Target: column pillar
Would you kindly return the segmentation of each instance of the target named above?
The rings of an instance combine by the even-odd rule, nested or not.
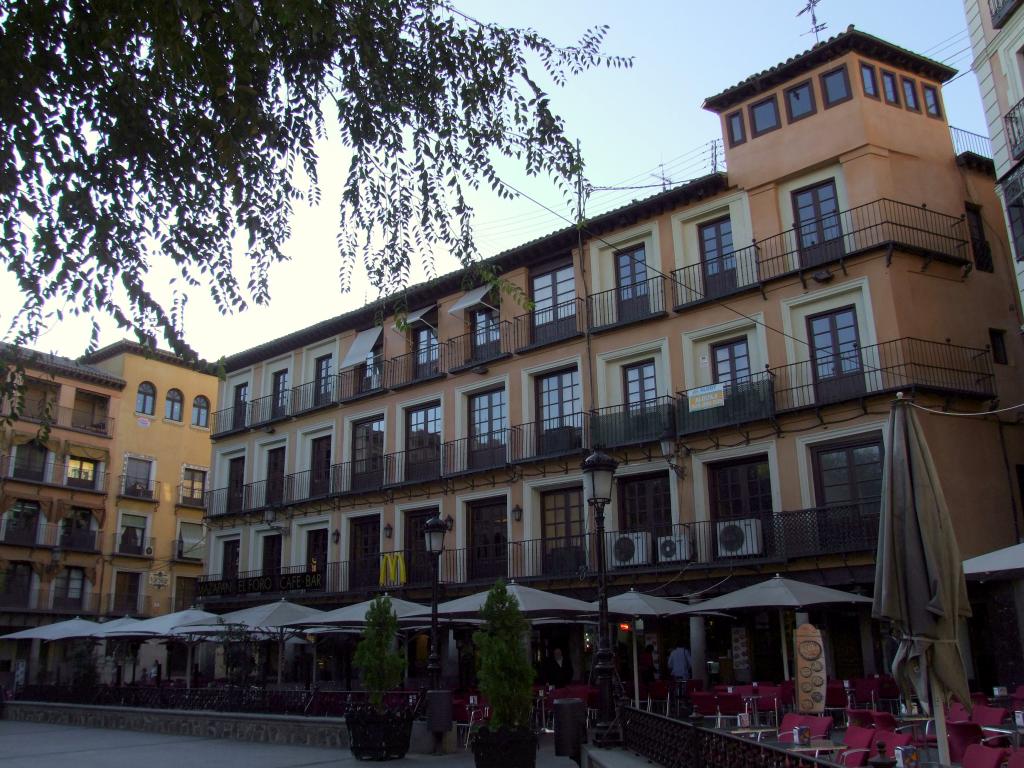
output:
[[[689,644],[693,669],[692,673],[694,679],[703,681],[706,690],[709,682],[706,660],[706,637],[705,616],[694,615],[689,618],[689,634],[690,640]],[[690,604],[701,601],[698,599],[691,599]]]

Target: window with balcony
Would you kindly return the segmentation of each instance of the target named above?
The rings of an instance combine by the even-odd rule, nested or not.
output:
[[[276,419],[287,415],[289,390],[288,386],[289,374],[288,369],[282,369],[272,373],[272,392],[270,417]]]
[[[316,497],[327,495],[331,488],[331,435],[323,435],[310,441],[310,463],[309,496]]]
[[[816,515],[819,551],[827,551],[835,544],[855,544],[869,549],[876,541],[881,492],[884,449],[881,434],[875,433],[870,435],[816,446],[812,450],[813,482],[818,509]]]
[[[317,357],[314,362],[315,400],[315,406],[321,406],[330,403],[333,399],[332,375],[333,361],[333,354],[325,354]]]
[[[752,137],[756,138],[766,133],[780,128],[781,124],[776,97],[773,95],[750,106],[749,111]]]
[[[710,350],[712,361],[712,372],[715,383],[734,384],[749,380],[751,372],[750,367],[750,358],[747,337],[741,337],[717,343],[711,345]]]
[[[234,386],[232,404],[232,429],[243,429],[246,425],[248,390],[248,383],[244,382]]]
[[[148,521],[146,516],[122,513],[121,518],[117,550],[118,554],[137,555],[148,555],[153,553],[147,552],[148,544],[146,536]]]
[[[541,375],[535,378],[536,400],[536,456],[565,454],[582,448],[583,415],[579,371],[574,367]]]
[[[165,401],[165,411],[164,418],[171,421],[180,422],[183,420],[183,396],[180,390],[171,388],[167,393]]]
[[[921,111],[917,94],[916,84],[914,80],[906,77],[902,77],[901,81],[904,99],[904,104],[906,109],[917,112]]]
[[[125,496],[144,499],[152,499],[154,495],[152,481],[152,461],[134,457],[126,457],[124,465],[124,485],[123,492]]]
[[[584,538],[584,516],[583,493],[580,486],[541,493],[540,497],[543,546],[543,571],[545,575],[572,575],[577,573],[579,569],[586,561],[586,548]]]
[[[27,562],[11,562],[5,571],[0,570],[0,607],[26,607],[30,605],[33,574],[32,564]]]
[[[792,123],[816,113],[816,108],[812,84],[809,79],[784,91],[784,96],[788,119]]]
[[[619,495],[619,529],[624,532],[648,532],[654,542],[658,537],[670,534],[672,522],[670,480],[667,472],[658,474],[625,476],[620,478],[617,483]]]
[[[572,264],[568,263],[531,276],[531,298],[533,302],[532,321],[532,344],[541,344],[568,338],[576,333],[577,325],[576,293],[574,271]]]
[[[202,524],[183,521],[179,525],[179,535],[176,548],[176,555],[178,559],[189,560],[201,560],[203,556],[204,540],[204,529]]]
[[[85,574],[84,569],[77,567],[66,567],[60,571],[54,579],[53,586],[53,596],[52,607],[56,610],[82,610],[83,606],[85,583]]]
[[[698,238],[704,282],[704,298],[713,298],[727,294],[736,289],[738,285],[736,263],[733,246],[731,219],[727,216],[698,226]]]
[[[128,615],[140,613],[142,581],[142,574],[137,572],[118,571],[115,577],[112,613],[119,615]]]
[[[408,582],[412,584],[423,583],[429,583],[432,575],[431,555],[426,551],[425,536],[425,525],[428,520],[438,514],[437,507],[405,511],[404,539],[404,547],[406,554]]]
[[[222,541],[221,549],[221,575],[223,579],[234,579],[238,577],[240,560],[240,543],[239,539],[229,539]]]
[[[847,66],[843,65],[821,75],[821,83],[822,99],[826,109],[833,107],[852,98]]]
[[[21,414],[24,419],[37,420],[45,418],[49,410],[55,407],[59,398],[59,387],[50,383],[33,379],[26,379],[24,395],[24,404]]]
[[[726,116],[726,123],[731,147],[735,147],[746,142],[746,137],[745,128],[742,111],[736,111]]]
[[[109,397],[82,390],[76,390],[71,420],[71,427],[100,434],[107,434],[109,430],[108,420],[109,404]]]
[[[440,349],[436,329],[426,324],[421,320],[412,331],[414,359],[413,380],[418,380],[437,375],[440,370]]]
[[[12,476],[16,479],[37,482],[42,482],[46,480],[46,474],[49,452],[45,445],[34,440],[17,446]]]
[[[840,258],[844,253],[837,192],[834,179],[792,192],[792,201],[797,233],[801,268],[806,269],[821,265]]]
[[[864,95],[874,99],[880,99],[876,70],[874,66],[865,62],[860,62],[860,69]]]
[[[261,573],[265,576],[275,576],[281,573],[282,559],[282,534],[269,534],[262,537],[261,542],[262,546],[261,557]]]
[[[284,486],[286,455],[286,449],[283,445],[266,451],[266,463],[263,504],[269,506],[280,505],[284,499]]]
[[[60,522],[60,535],[59,544],[61,548],[80,551],[90,551],[96,549],[96,531],[94,527],[94,517],[91,509],[77,507],[72,507]]]
[[[992,273],[994,269],[991,247],[986,238],[980,207],[968,203],[965,207],[965,218],[974,261],[975,268],[980,271]]]
[[[508,530],[507,501],[504,497],[474,501],[467,505],[469,553],[468,571],[471,580],[507,578],[508,548]]]
[[[375,588],[379,585],[380,551],[380,518],[376,515],[353,518],[350,523],[350,544],[349,549],[350,561],[349,565],[350,583],[351,588]],[[322,532],[326,543],[326,528]]]
[[[206,492],[207,471],[203,469],[199,469],[188,467],[183,469],[182,478],[182,484],[181,503],[193,506],[203,506]]]
[[[711,465],[709,469],[710,477],[709,490],[711,513],[714,520],[765,519],[772,513],[772,492],[768,456],[757,456]]]
[[[651,315],[651,300],[646,261],[645,245],[641,244],[615,252],[616,285],[615,300],[616,305],[614,316],[620,324],[643,319]],[[595,324],[602,325],[607,324],[599,321]]]
[[[501,355],[501,344],[499,314],[496,308],[480,305],[470,311],[470,320],[472,339],[471,360],[478,361],[491,360]]]
[[[155,415],[155,405],[156,389],[152,383],[145,381],[138,386],[136,399],[135,412],[140,414],[151,415]]]
[[[893,73],[888,71],[881,70],[882,77],[883,93],[886,103],[896,106],[900,106],[900,99],[897,76]]]
[[[1019,200],[1006,203],[1007,218],[1010,224],[1010,232],[1015,258],[1019,262],[1024,260],[1024,207]]]
[[[207,428],[209,425],[210,401],[207,397],[201,395],[194,398],[192,409],[192,418],[191,422],[192,426],[203,428]]]
[[[37,532],[40,519],[40,505],[37,501],[18,499],[8,508],[3,517],[3,530],[2,541],[6,544],[25,546],[34,546],[36,542]]]
[[[862,365],[856,309],[853,305],[842,308],[808,316],[807,323],[814,386],[815,402],[822,403],[837,402],[860,396],[866,390]]]
[[[651,359],[629,365],[623,366],[623,397],[625,406],[640,407],[646,402],[657,399],[657,390],[655,360]]]
[[[67,458],[66,469],[66,485],[73,487],[85,489],[96,489],[98,461],[71,456]]]
[[[245,506],[245,457],[232,457],[228,463],[227,491],[226,512],[240,512]]]
[[[468,399],[468,430],[467,469],[477,469],[503,466],[506,462],[507,428],[507,413],[506,394],[503,387],[485,392],[472,394]]]
[[[924,97],[924,113],[930,117],[942,118],[942,103],[939,98],[939,89],[932,85],[927,85],[921,82],[921,93]]]
[[[179,576],[175,578],[174,595],[174,611],[181,611],[189,609],[195,606],[196,600],[196,586],[198,580],[194,577],[183,577]],[[183,669],[182,674],[186,674]]]
[[[434,479],[440,474],[441,414],[440,404],[436,402],[406,410],[405,459],[405,468],[404,477],[398,478],[407,481]]]
[[[377,416],[352,423],[352,448],[351,491],[362,491],[379,489],[383,482],[384,416]]]

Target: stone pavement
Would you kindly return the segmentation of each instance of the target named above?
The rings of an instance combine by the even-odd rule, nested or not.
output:
[[[317,766],[367,766],[365,762],[356,761],[348,750],[342,750],[287,746],[117,730],[98,729],[0,720],[0,768],[121,768],[259,768],[303,768]],[[471,752],[441,756],[409,755],[401,763],[424,767],[442,765],[446,768],[470,768],[474,765]],[[568,758],[554,756],[550,739],[545,739],[538,755],[537,768],[576,768],[576,764]]]

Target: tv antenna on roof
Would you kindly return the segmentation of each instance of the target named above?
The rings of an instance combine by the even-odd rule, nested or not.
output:
[[[812,25],[810,30],[803,34],[815,34],[816,42],[820,42],[820,33],[827,28],[827,24],[823,22],[819,24],[816,14],[816,7],[822,0],[807,0],[807,4],[797,15],[798,18],[806,13],[810,12]]]

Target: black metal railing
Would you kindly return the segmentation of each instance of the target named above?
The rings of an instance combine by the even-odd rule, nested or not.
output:
[[[382,356],[378,355],[371,360],[343,370],[338,374],[338,398],[341,403],[380,392],[385,389],[385,368]]]
[[[38,601],[38,590],[33,590],[27,582],[14,581],[4,584],[0,591],[0,608],[13,609],[30,609],[46,603]]]
[[[156,542],[154,538],[145,536],[143,530],[136,528],[126,528],[120,533],[112,534],[112,550],[115,554],[138,557],[151,558],[155,555]]]
[[[247,403],[243,402],[233,406],[216,411],[211,416],[212,434],[214,438],[246,429],[249,425],[248,418],[249,409]]]
[[[332,489],[332,472],[330,466],[316,469],[299,472],[288,475],[285,479],[285,503],[298,503],[315,499],[328,497],[337,490]]]
[[[40,517],[34,514],[15,517],[9,517],[0,521],[0,542],[10,545],[21,546],[34,546],[38,543],[39,533]]]
[[[619,719],[622,725],[623,747],[641,756],[651,763],[669,768],[777,768],[782,765],[791,768],[833,768],[836,764],[807,752],[797,752],[755,740],[668,716],[624,706],[619,709]]]
[[[344,494],[353,493],[366,493],[379,490],[384,486],[384,473],[385,461],[383,455],[374,455],[366,458],[332,465],[331,470],[331,483],[332,493]]]
[[[663,396],[632,404],[607,407],[594,410],[590,417],[590,439],[593,447],[612,448],[639,444],[659,440],[667,435],[674,437],[676,432],[675,415],[676,402],[672,396]]]
[[[667,310],[666,301],[665,276],[659,275],[643,281],[618,287],[587,296],[588,319],[591,331],[596,331],[641,321],[664,315]]]
[[[550,307],[535,310],[514,318],[515,330],[515,350],[520,352],[570,339],[583,334],[586,315],[584,302],[579,297]]]
[[[881,199],[812,221],[805,222],[789,230],[710,260],[680,268],[673,272],[674,303],[677,308],[733,294],[787,274],[816,268],[871,249],[889,246],[961,264],[967,260],[967,242],[963,219],[888,199]]]
[[[204,508],[206,494],[203,488],[197,488],[193,485],[181,484],[177,486],[177,496],[179,505],[184,506],[198,508]]]
[[[98,531],[87,528],[61,524],[44,524],[39,527],[38,542],[41,546],[55,547],[71,551],[94,552],[98,550]]]
[[[338,402],[338,376],[333,375],[314,381],[295,387],[291,390],[292,402],[292,413],[297,414],[333,405]]]
[[[386,360],[384,385],[391,390],[431,380],[443,376],[447,373],[448,359],[448,344],[435,343],[424,348]]]
[[[23,482],[40,483],[102,493],[106,492],[108,474],[76,462],[66,462],[48,461],[40,463],[3,456],[0,460],[0,471],[6,477]]]
[[[98,613],[102,598],[98,593],[87,593],[83,590],[69,590],[62,593],[53,584],[48,587],[32,588],[25,582],[17,581],[0,589],[0,608],[45,612],[49,613],[92,614]]]
[[[420,482],[427,482],[438,480],[441,475],[441,443],[437,443],[384,455],[384,461],[385,467],[384,484],[389,486]]]
[[[954,148],[955,154],[970,153],[990,159],[994,158],[990,139],[986,136],[950,126],[949,128]]]
[[[447,442],[442,445],[442,473],[446,476],[451,476],[497,469],[507,466],[510,462],[509,450],[511,441],[511,429],[501,429],[484,434]]]
[[[989,0],[988,4],[993,28],[998,30],[1003,27],[1016,10],[1021,6],[1023,0]]]
[[[990,398],[995,396],[995,385],[990,352],[984,350],[906,337],[833,355],[819,355],[814,359],[772,369],[777,412],[823,405],[855,399],[871,394],[918,388],[962,396]]]
[[[26,402],[18,418],[25,421],[40,423],[47,423],[54,426],[80,431],[102,436],[110,436],[113,432],[114,418],[87,408],[82,409],[57,405],[49,401]],[[10,406],[5,406],[2,412],[4,416],[12,415]]]
[[[451,338],[448,342],[448,370],[453,373],[485,364],[510,355],[512,351],[512,323],[508,321],[499,321],[465,334]]]
[[[208,516],[213,516],[244,513],[253,509],[248,496],[246,484],[237,486],[215,489],[206,492],[205,501],[205,508]]]
[[[1004,125],[1008,150],[1015,161],[1024,157],[1024,100],[1021,100],[1010,109],[1004,117]]]
[[[703,386],[680,392],[677,402],[676,421],[679,436],[770,418],[774,417],[775,409],[772,373],[766,371],[746,377],[739,381]]]
[[[248,403],[248,426],[257,426],[288,417],[291,413],[292,394],[290,389],[284,389],[279,392],[255,399]]]
[[[160,482],[152,479],[129,475],[121,475],[119,486],[120,490],[119,493],[122,497],[145,500],[159,500],[159,494]]]
[[[550,458],[580,454],[590,443],[587,427],[590,420],[590,413],[576,413],[555,418],[522,424],[512,428],[511,443],[511,461],[516,462],[535,461]]]

